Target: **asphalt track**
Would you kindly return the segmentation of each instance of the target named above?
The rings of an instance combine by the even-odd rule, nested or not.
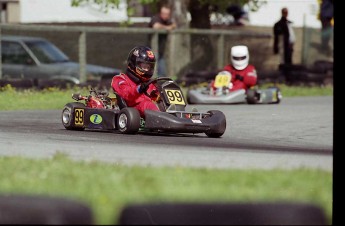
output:
[[[77,160],[91,161],[95,160],[127,165],[137,164],[147,166],[180,166],[218,168],[255,169],[274,169],[315,168],[333,171],[333,96],[328,97],[305,97],[283,98],[281,104],[269,105],[249,105],[245,104],[229,105],[192,105],[200,111],[220,110],[225,113],[227,120],[227,128],[225,134],[220,138],[209,138],[204,134],[153,134],[141,133],[134,135],[124,135],[114,131],[69,131],[64,128],[61,122],[61,110],[0,111],[0,155],[7,156],[25,156],[31,158],[50,158],[59,151]],[[193,106],[187,106],[188,110]]]

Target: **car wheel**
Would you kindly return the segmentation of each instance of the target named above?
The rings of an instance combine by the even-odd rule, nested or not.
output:
[[[119,113],[117,119],[116,125],[119,131],[124,134],[134,134],[138,132],[140,127],[140,115],[137,109],[133,108],[123,108]]]
[[[246,99],[248,104],[257,104],[259,100],[258,96],[257,91],[256,89],[248,89],[246,95]]]
[[[219,117],[221,118],[220,122],[221,121],[220,125],[217,126],[216,129],[213,129],[209,131],[205,132],[205,134],[209,137],[213,138],[217,138],[221,137],[224,133],[226,129],[226,118],[223,112],[216,110],[212,110],[207,112],[210,113],[211,116],[209,117]]]
[[[81,103],[75,102],[74,103],[70,103],[66,104],[62,111],[61,117],[62,119],[62,123],[67,130],[83,130],[86,128],[83,126],[81,127],[75,126],[74,122],[75,118],[75,113],[74,109],[77,108],[85,108],[85,105]]]

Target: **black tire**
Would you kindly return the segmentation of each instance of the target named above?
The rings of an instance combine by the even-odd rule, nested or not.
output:
[[[135,204],[124,206],[120,214],[119,220],[114,224],[125,225],[152,225],[154,220],[155,225],[327,225],[327,218],[323,210],[319,206],[311,204],[282,202],[250,202],[246,203],[226,202],[213,202],[195,203],[191,202],[177,203],[172,203],[167,202],[163,203],[151,203]]]
[[[259,100],[258,98],[257,91],[256,89],[248,89],[246,95],[246,99],[248,104],[257,104]]]
[[[276,101],[275,101],[270,104],[279,104],[281,100],[282,95],[280,90],[279,88],[274,86],[271,86],[266,89],[272,89],[276,90]]]
[[[218,110],[212,110],[207,112],[211,114],[211,117],[221,117],[222,119],[221,118],[222,125],[219,126],[215,129],[213,129],[209,131],[205,132],[206,135],[211,138],[217,138],[221,137],[224,133],[226,129],[226,118],[223,112],[222,112]]]
[[[188,89],[186,96],[187,96],[186,99],[188,104],[194,104],[191,100],[190,98],[189,91]]]
[[[72,102],[74,103],[69,103],[65,105],[62,111],[61,117],[62,121],[62,123],[67,130],[83,130],[85,129],[84,125],[83,127],[78,127],[74,125],[74,120],[75,114],[74,109],[77,108],[85,108],[85,105],[81,103],[77,102]]]
[[[3,225],[94,225],[95,223],[91,207],[85,203],[63,197],[54,197],[43,195],[6,194],[0,194],[0,224]]]
[[[116,120],[116,128],[121,132],[119,133],[128,134],[135,134],[139,131],[140,125],[140,115],[137,109],[133,108],[123,108],[119,113]]]
[[[276,101],[272,104],[278,104],[282,101],[281,100],[282,95],[280,89],[276,87],[273,88],[277,89],[276,95],[277,101]]]

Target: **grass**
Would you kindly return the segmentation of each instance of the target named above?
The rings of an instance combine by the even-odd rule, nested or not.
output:
[[[71,97],[72,93],[80,92],[83,95],[88,95],[89,91],[89,88],[83,88],[73,87],[69,89],[65,89],[51,88],[38,91],[39,90],[32,89],[18,90],[8,85],[4,87],[0,88],[0,110],[26,110],[35,109],[39,110],[54,109],[62,109],[66,103],[74,101]],[[315,86],[310,87],[304,86],[289,86],[282,84],[276,85],[281,89],[283,97],[312,96],[333,96],[333,86],[323,86],[325,87]],[[266,84],[260,88],[264,88],[273,85],[271,84]],[[185,95],[187,87],[183,87],[182,89]],[[112,92],[110,92],[110,96],[113,96]]]
[[[73,93],[79,92],[86,95],[90,92],[88,88],[81,88],[75,87],[68,89],[48,88],[43,90],[29,89],[16,89],[7,84],[7,86],[0,88],[0,110],[26,110],[35,109],[39,110],[58,109],[62,109],[66,103],[75,101],[71,97]]]
[[[89,163],[69,160],[65,155],[57,153],[53,158],[47,160],[29,159],[18,157],[0,157],[0,193],[47,195],[57,197],[65,197],[83,202],[91,207],[95,216],[96,224],[114,224],[124,206],[128,204],[151,202],[204,202],[272,202],[279,201],[309,203],[322,207],[330,223],[332,222],[332,173],[319,170],[300,169],[296,170],[238,170],[194,169],[179,167],[164,167],[156,168],[152,167],[126,166],[93,162]]]

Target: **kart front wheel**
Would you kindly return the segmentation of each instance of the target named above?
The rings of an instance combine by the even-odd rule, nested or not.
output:
[[[226,118],[223,112],[222,112],[218,110],[212,110],[207,112],[210,113],[211,116],[209,117],[217,117],[219,122],[217,126],[210,130],[204,133],[209,137],[214,138],[218,138],[222,136],[224,133],[226,129]]]
[[[75,108],[85,108],[85,105],[81,103],[75,102],[73,103],[69,103],[65,105],[62,111],[61,117],[63,126],[68,130],[83,130],[86,128],[83,126],[75,126]]]
[[[138,132],[140,127],[140,115],[137,109],[133,108],[123,108],[119,113],[117,118],[116,125],[119,131],[124,134],[134,134]]]
[[[247,90],[246,99],[248,104],[257,104],[259,100],[259,94],[258,94],[256,89],[249,89]]]

